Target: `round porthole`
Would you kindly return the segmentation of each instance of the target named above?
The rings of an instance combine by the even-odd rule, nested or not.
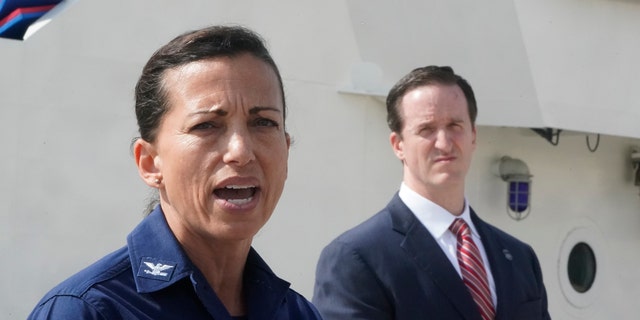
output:
[[[569,280],[573,289],[580,293],[586,293],[592,286],[596,276],[596,261],[594,253],[591,247],[586,242],[578,242],[572,249],[569,255],[567,266]]]
[[[578,227],[573,227],[567,234],[561,245],[559,253],[557,274],[562,293],[567,300],[569,309],[578,317],[587,316],[591,307],[601,293],[603,284],[607,276],[606,252],[602,248],[604,240],[598,229],[592,224],[578,220],[573,222]]]

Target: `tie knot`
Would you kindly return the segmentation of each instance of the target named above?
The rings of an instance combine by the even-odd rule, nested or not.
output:
[[[451,223],[450,230],[458,237],[465,236],[470,234],[470,230],[468,226],[464,220],[460,218],[456,218],[452,224]]]

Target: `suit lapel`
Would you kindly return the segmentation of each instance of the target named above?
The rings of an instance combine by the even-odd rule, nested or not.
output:
[[[396,194],[388,207],[391,214],[393,229],[406,236],[400,246],[406,251],[420,269],[424,271],[419,274],[423,275],[417,280],[425,287],[436,285],[455,307],[460,314],[460,319],[480,319],[474,302],[466,287],[437,242],[429,232],[417,219]]]
[[[471,217],[476,228],[480,236],[488,258],[496,289],[497,302],[496,319],[510,319],[510,309],[507,307],[513,305],[512,296],[510,289],[514,282],[513,277],[512,255],[489,226],[489,225],[479,218],[471,208]]]

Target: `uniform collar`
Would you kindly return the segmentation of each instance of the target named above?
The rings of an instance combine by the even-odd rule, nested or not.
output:
[[[247,259],[244,278],[247,297],[246,298],[247,304],[248,318],[275,319],[278,311],[284,300],[289,289],[290,283],[277,277],[253,248],[251,248]]]
[[[196,278],[205,281],[200,272],[193,264],[181,247],[168,225],[159,205],[129,234],[127,240],[133,274],[138,292],[147,293],[158,291],[170,286],[186,277],[191,277],[192,283]],[[289,289],[290,283],[277,277],[255,250],[251,248],[247,258],[244,277],[248,306],[248,314],[264,318],[274,318]]]
[[[193,265],[182,249],[167,223],[164,214],[159,205],[127,236],[127,241],[133,274],[138,293],[147,293],[160,290],[169,286],[193,273],[195,269]]]

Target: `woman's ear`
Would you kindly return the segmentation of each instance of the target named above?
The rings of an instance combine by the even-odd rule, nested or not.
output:
[[[154,145],[140,138],[138,138],[133,145],[133,154],[138,170],[140,176],[147,185],[153,188],[159,188],[162,183],[162,176],[160,169],[156,163],[156,159],[157,153]]]

